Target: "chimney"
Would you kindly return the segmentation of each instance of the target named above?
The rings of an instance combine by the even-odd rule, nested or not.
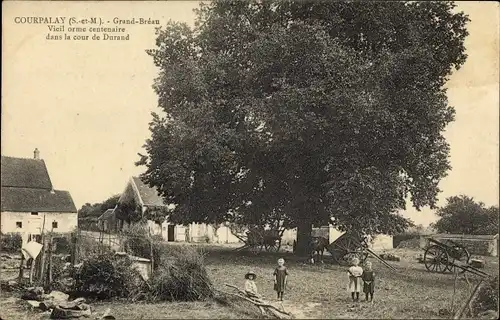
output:
[[[34,159],[39,160],[40,160],[40,153],[38,149],[36,148],[35,147],[34,154]]]

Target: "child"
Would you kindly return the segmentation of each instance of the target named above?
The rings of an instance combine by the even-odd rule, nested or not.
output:
[[[353,260],[352,258],[352,266],[348,269],[349,283],[349,292],[351,292],[352,300],[354,301],[358,301],[362,282],[362,278],[361,277],[363,273],[363,269],[359,266],[359,260],[358,258],[354,258]]]
[[[245,292],[247,295],[248,296],[252,298],[260,298],[259,294],[258,294],[256,285],[254,281],[256,278],[256,274],[253,272],[248,272],[245,276],[246,281],[245,282]]]
[[[363,286],[363,291],[365,294],[365,298],[367,302],[369,297],[370,297],[370,302],[373,302],[374,286],[374,273],[372,269],[372,263],[368,261],[365,265],[365,268],[362,275],[362,279],[364,283]]]
[[[254,281],[256,278],[256,274],[253,272],[248,272],[245,276],[245,280],[246,278],[244,289],[247,296],[248,297],[253,300],[257,302],[263,303],[263,300],[261,300],[261,296],[258,294],[257,287]],[[262,314],[265,314],[264,310],[262,306],[258,306]]]
[[[279,258],[281,259],[278,259],[278,266],[274,271],[273,276],[274,274],[274,289],[277,293],[277,299],[281,301],[283,301],[283,296],[286,286],[288,273],[287,269],[284,265],[285,262],[283,258]]]

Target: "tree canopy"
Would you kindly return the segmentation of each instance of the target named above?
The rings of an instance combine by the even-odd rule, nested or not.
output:
[[[154,85],[161,113],[154,113],[150,125],[151,137],[145,144],[146,154],[136,163],[147,167],[142,177],[150,186],[155,186],[168,202],[178,204],[171,216],[171,221],[216,223],[230,221],[260,224],[279,216],[290,226],[299,228],[299,244],[313,225],[333,224],[342,230],[355,228],[368,233],[393,233],[403,231],[411,222],[396,213],[405,207],[408,195],[416,208],[435,206],[439,191],[438,184],[450,168],[448,159],[449,147],[441,132],[454,118],[454,108],[449,106],[443,86],[453,70],[458,68],[467,60],[463,42],[467,35],[467,15],[455,11],[453,2],[386,2],[322,1],[315,2],[229,1],[213,1],[200,6],[194,30],[181,23],[171,22],[164,28],[157,29],[156,47],[147,51],[160,71]]]
[[[115,208],[121,195],[114,195],[102,202],[92,204],[88,203],[84,204],[78,211],[78,215],[79,219],[92,218],[97,218],[105,212],[106,210]]]
[[[456,234],[489,235],[493,235],[498,233],[499,227],[499,206],[486,207],[484,203],[475,201],[472,197],[462,195],[447,198],[447,204],[441,208],[438,209],[437,214],[440,218],[433,226],[438,232]]]

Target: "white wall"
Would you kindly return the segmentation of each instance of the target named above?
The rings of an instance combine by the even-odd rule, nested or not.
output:
[[[240,241],[231,231],[228,227],[221,224],[216,231],[213,225],[192,223],[188,226],[189,230],[189,237],[188,241],[193,242],[204,242],[208,239],[210,243],[239,243]]]
[[[4,233],[14,232],[18,233],[41,234],[44,223],[44,216],[45,218],[45,224],[44,231],[48,232],[52,231],[58,233],[69,233],[73,231],[77,228],[78,222],[77,213],[58,213],[54,212],[44,213],[41,212],[36,215],[32,215],[31,212],[1,212],[1,232]],[[22,222],[22,227],[20,228],[16,227],[16,222]],[[52,223],[57,221],[57,228],[52,228]]]
[[[393,249],[393,237],[388,235],[378,235],[374,237],[374,242],[368,245],[371,249],[378,250]],[[285,244],[290,243],[291,245],[295,239],[296,241],[297,233],[296,229],[290,229],[285,231],[282,237],[282,243]],[[328,230],[329,241],[330,243],[334,241],[340,237],[340,236],[345,233],[335,228],[330,226]],[[319,228],[315,228],[313,231],[313,234],[320,234]]]

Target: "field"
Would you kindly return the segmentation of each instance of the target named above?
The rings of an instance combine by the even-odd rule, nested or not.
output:
[[[260,292],[270,301],[276,300],[273,290],[272,272],[278,257],[284,257],[290,273],[288,290],[285,294],[283,305],[286,311],[292,312],[296,318],[366,318],[382,318],[386,319],[405,318],[450,318],[443,310],[451,310],[454,281],[453,275],[429,273],[422,264],[417,264],[414,257],[421,252],[408,249],[396,249],[388,251],[401,257],[403,261],[390,263],[400,271],[396,274],[372,258],[377,281],[373,305],[365,302],[353,303],[346,289],[346,267],[335,265],[329,263],[312,265],[299,261],[289,253],[253,255],[233,252],[232,248],[212,247],[204,246],[207,268],[213,282],[218,290],[230,292],[231,288],[226,287],[225,283],[243,287],[245,272],[252,270],[258,275],[256,282]],[[229,306],[213,301],[185,303],[136,304],[116,302],[91,304],[96,313],[103,313],[108,307],[117,319],[134,319],[215,318],[222,319],[259,317],[258,309],[244,302]],[[17,300],[2,292],[0,308],[2,319],[46,319],[48,315],[35,314],[22,307]],[[463,278],[459,276],[456,287],[455,308],[465,300],[471,289]],[[486,262],[486,272],[493,275],[498,273],[498,258],[482,257]],[[471,282],[476,284],[476,279],[469,276]]]

